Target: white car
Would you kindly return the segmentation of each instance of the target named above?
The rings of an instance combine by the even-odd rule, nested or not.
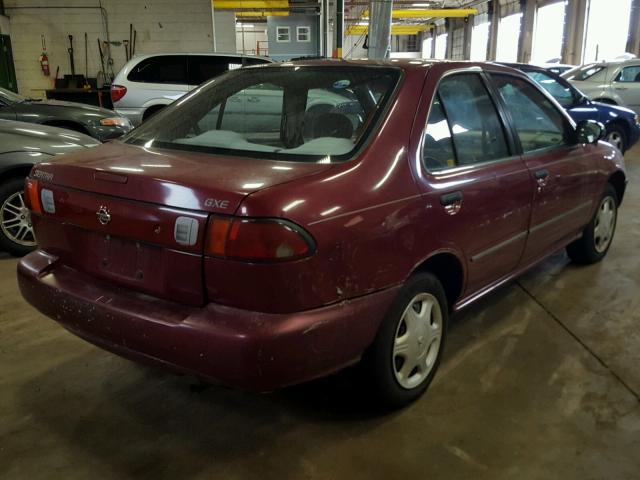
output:
[[[129,61],[117,75],[111,87],[111,96],[114,108],[117,113],[128,118],[133,125],[137,125],[202,83],[232,69],[272,62],[267,58],[234,54],[190,53],[188,54],[154,54],[137,56]]]
[[[640,114],[640,59],[632,59],[632,60],[605,62],[588,64],[567,72],[561,75],[594,101],[616,105],[625,106]]]

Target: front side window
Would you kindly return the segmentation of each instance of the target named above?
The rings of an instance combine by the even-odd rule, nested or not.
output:
[[[570,107],[576,102],[571,87],[563,85],[557,80],[551,76],[543,72],[535,71],[525,72],[528,76],[539,84],[564,107]]]
[[[290,27],[286,26],[287,27],[277,27],[276,32],[276,41],[280,43],[283,43],[290,42]]]
[[[545,96],[526,80],[516,77],[500,74],[492,74],[493,81],[512,117],[524,153],[551,148],[556,148],[568,144],[568,126],[564,117]]]
[[[479,75],[474,73],[468,74],[464,73],[446,77],[442,80],[438,88],[438,94],[452,134],[456,156],[455,165],[470,165],[505,158],[510,155],[503,127],[494,104]],[[448,167],[451,162],[447,161]]]
[[[298,26],[296,30],[297,32],[297,41],[306,43],[311,41],[310,28],[311,27],[305,26]]]
[[[165,148],[297,161],[343,161],[368,137],[392,94],[400,76],[400,71],[393,68],[365,67],[259,67],[231,71],[170,106],[134,131],[124,140],[129,143]]]
[[[145,59],[140,62],[132,69],[128,75],[128,80],[133,82],[150,83],[169,84],[188,85],[187,70],[187,57],[183,55],[169,55],[165,56],[158,56]]]
[[[615,81],[622,82],[640,82],[640,66],[630,66],[622,69],[622,70],[617,77]]]

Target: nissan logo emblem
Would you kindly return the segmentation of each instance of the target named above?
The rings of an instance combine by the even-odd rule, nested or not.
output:
[[[100,206],[96,213],[97,219],[101,225],[107,225],[111,220],[111,216],[106,206]]]

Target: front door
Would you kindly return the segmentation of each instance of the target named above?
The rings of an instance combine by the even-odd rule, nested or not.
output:
[[[510,274],[517,267],[524,248],[531,208],[532,188],[529,172],[519,155],[514,155],[513,145],[487,88],[483,76],[478,72],[465,72],[446,76],[440,83],[432,101],[422,141],[422,163],[427,172],[423,183],[427,205],[425,221],[434,226],[434,234],[464,253],[467,269],[467,286],[463,296],[468,296]]]
[[[578,234],[589,220],[593,209],[593,186],[596,180],[595,173],[588,167],[591,163],[588,152],[583,145],[575,144],[573,127],[565,115],[535,86],[521,78],[507,74],[491,74],[492,82],[499,93],[510,116],[523,153],[523,159],[530,172],[535,192],[527,242],[522,261],[522,265],[528,265],[567,243],[569,239]]]
[[[640,113],[640,65],[631,65],[623,68],[613,81],[611,87],[616,95],[622,102],[623,106],[633,109],[636,113]]]

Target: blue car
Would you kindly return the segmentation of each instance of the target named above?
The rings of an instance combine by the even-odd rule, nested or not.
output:
[[[640,126],[638,118],[634,111],[623,107],[607,104],[592,101],[567,81],[556,74],[546,69],[530,65],[509,63],[505,65],[521,70],[538,83],[560,103],[576,123],[585,120],[594,120],[603,124],[606,129],[605,140],[614,145],[623,153],[635,144],[640,138]]]

